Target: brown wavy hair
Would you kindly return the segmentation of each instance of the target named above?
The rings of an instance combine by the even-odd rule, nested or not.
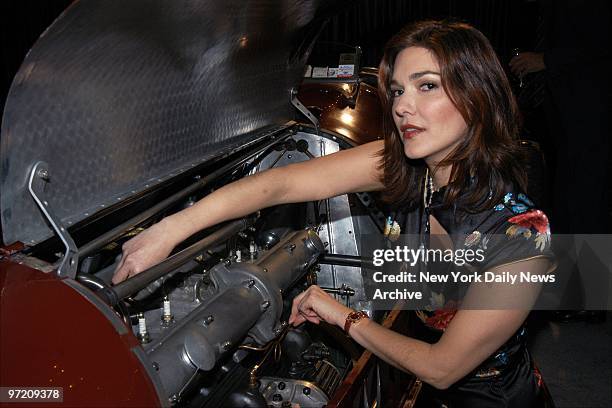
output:
[[[526,174],[522,167],[523,159],[517,140],[520,126],[519,110],[506,75],[488,39],[479,31],[468,24],[444,20],[417,22],[404,28],[387,43],[379,69],[379,94],[383,107],[384,148],[381,152],[382,181],[385,186],[384,200],[400,208],[413,208],[422,202],[424,178],[426,167],[424,160],[412,160],[405,156],[401,137],[393,121],[391,83],[396,56],[404,49],[414,46],[428,49],[436,58],[441,70],[441,83],[448,96],[467,124],[467,136],[439,163],[438,168],[452,166],[450,177],[444,196],[445,205],[456,203],[459,196],[461,207],[471,212],[481,211],[500,201],[510,183],[525,191],[526,185]]]

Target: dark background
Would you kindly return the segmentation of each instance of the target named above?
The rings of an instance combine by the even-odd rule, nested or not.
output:
[[[492,43],[502,61],[506,61],[512,49],[516,47],[526,49],[531,48],[538,18],[538,6],[537,1],[513,0],[361,0],[354,6],[332,18],[330,22],[321,35],[320,41],[333,41],[362,46],[363,52],[363,66],[377,66],[381,58],[385,42],[395,33],[409,22],[427,19],[441,19],[450,18],[470,23],[483,32]]]
[[[382,54],[382,49],[386,40],[403,26],[412,21],[430,18],[444,18],[451,17],[471,23],[482,31],[490,39],[503,62],[507,61],[511,49],[517,47],[528,50],[532,45],[532,38],[537,22],[537,5],[536,1],[512,0],[357,0],[332,18],[323,31],[319,41],[324,44],[316,47],[317,54],[313,58],[327,59],[329,66],[337,62],[337,47],[325,46],[325,42],[345,43],[352,46],[359,45],[363,48],[362,66],[377,66]],[[2,48],[0,99],[3,108],[6,96],[12,80],[27,52],[40,35],[72,1],[66,0],[6,0],[1,2],[0,24]]]

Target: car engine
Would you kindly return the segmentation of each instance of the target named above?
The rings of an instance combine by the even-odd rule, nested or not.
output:
[[[321,202],[289,204],[262,210],[259,214],[225,224],[219,229],[177,252],[166,261],[162,273],[157,266],[111,288],[110,281],[120,255],[120,243],[141,230],[137,230],[106,245],[83,260],[77,279],[103,297],[131,327],[142,347],[168,402],[188,406],[288,406],[292,404],[309,407],[325,406],[345,377],[362,350],[338,328],[323,323],[319,326],[307,323],[295,329],[287,325],[292,299],[312,284],[317,284],[350,307],[373,312],[365,298],[358,253],[360,233],[373,233],[378,231],[381,214],[369,193],[356,195],[335,197]],[[275,144],[265,152],[245,163],[242,170],[249,174],[331,153],[349,145],[334,135],[309,133],[301,129]],[[176,208],[192,204],[203,192],[196,192]],[[335,261],[329,254],[344,254],[343,261]],[[163,275],[153,280],[148,275],[152,272]]]

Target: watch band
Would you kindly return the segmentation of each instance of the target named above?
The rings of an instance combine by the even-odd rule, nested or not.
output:
[[[351,325],[363,319],[368,317],[367,313],[364,311],[351,311],[353,312],[349,313],[345,321],[344,328],[345,333],[348,337]]]

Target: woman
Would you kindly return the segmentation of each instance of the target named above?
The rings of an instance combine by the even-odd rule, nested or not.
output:
[[[265,207],[285,203],[319,200],[349,192],[384,190],[387,198],[398,210],[395,221],[405,233],[418,234],[426,241],[429,234],[464,236],[465,242],[458,245],[487,247],[485,237],[501,233],[506,242],[488,246],[488,251],[495,254],[484,267],[491,271],[528,271],[544,275],[550,266],[549,233],[545,214],[531,208],[530,200],[520,193],[526,178],[520,163],[515,139],[518,132],[518,113],[506,77],[489,42],[480,32],[466,24],[429,21],[415,24],[401,31],[388,43],[380,68],[379,88],[386,115],[385,140],[364,145],[321,158],[259,173],[221,188],[191,207],[161,221],[124,245],[124,255],[113,279],[116,283],[163,260],[177,244],[199,230],[222,221],[242,216]],[[348,334],[364,347],[394,366],[413,373],[432,387],[433,402],[441,406],[534,406],[538,397],[537,380],[525,347],[522,326],[537,292],[530,287],[517,286],[508,296],[520,294],[528,306],[509,310],[482,310],[464,308],[445,312],[441,323],[437,311],[419,314],[425,323],[440,336],[432,344],[390,331],[339,303],[315,285],[294,299],[290,322],[296,326],[307,320],[313,323],[326,322],[348,328]],[[465,301],[470,301],[496,288],[496,294],[509,290],[506,286],[471,287]]]

